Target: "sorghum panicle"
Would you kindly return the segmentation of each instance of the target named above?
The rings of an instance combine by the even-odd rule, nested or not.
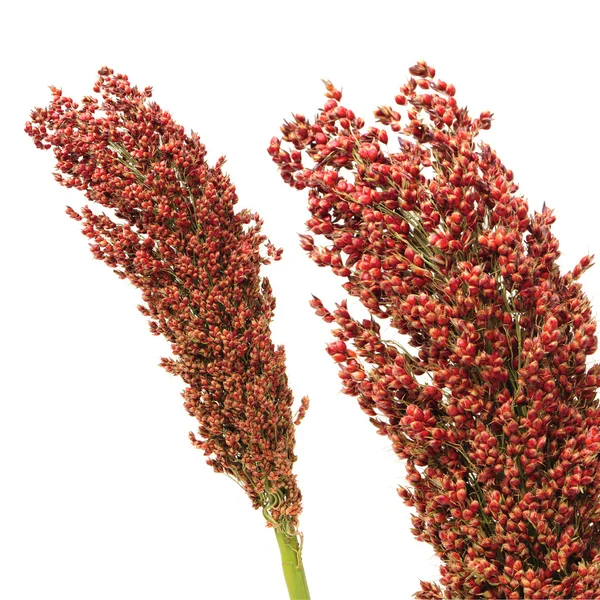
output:
[[[530,216],[527,201],[518,194],[513,175],[486,143],[474,144],[480,130],[490,128],[492,114],[485,112],[474,118],[456,102],[454,86],[435,78],[435,70],[423,61],[410,68],[411,77],[395,98],[395,106],[379,106],[374,113],[379,125],[366,128],[365,121],[340,103],[342,93],[327,81],[325,106],[312,122],[299,113],[281,127],[283,139],[273,138],[268,149],[285,182],[298,190],[308,188],[309,230],[327,241],[320,247],[309,233],[301,236],[301,245],[318,265],[327,266],[346,281],[342,286],[370,312],[368,320],[351,316],[346,300],[330,311],[316,297],[310,302],[320,317],[337,325],[327,351],[339,365],[344,392],[354,396],[380,433],[388,436],[397,455],[406,460],[409,487],[399,488],[399,494],[413,509],[414,536],[431,544],[442,561],[440,585],[423,582],[416,598],[600,598],[600,416],[596,393],[600,380],[599,366],[587,367],[586,358],[597,350],[596,324],[578,278],[592,263],[587,255],[572,271],[562,275],[557,264],[558,242],[549,229],[555,218],[548,208]],[[414,351],[382,336],[381,323],[407,337]],[[398,134],[398,148],[388,145],[389,132]]]
[[[78,213],[70,207],[66,213],[83,224],[83,232],[91,241],[91,252],[140,289],[145,304],[137,308],[150,319],[150,330],[171,342],[174,357],[161,360],[166,370],[181,377],[187,385],[183,395],[187,411],[199,421],[198,435],[190,434],[192,442],[203,451],[214,471],[227,473],[243,487],[256,508],[262,507],[267,521],[294,536],[302,499],[293,473],[295,432],[291,392],[287,384],[283,347],[274,347],[269,332],[275,303],[268,280],[260,277],[260,266],[281,255],[260,232],[262,220],[247,210],[233,211],[238,198],[235,187],[222,171],[223,157],[212,167],[205,161],[205,148],[196,134],[187,135],[168,113],[149,100],[152,89],[139,90],[124,76],[104,67],[93,90],[102,98],[87,96],[78,104],[53,87],[50,107],[35,109],[25,129],[40,149],[53,149],[57,161],[55,177],[60,184],[82,190],[90,201],[110,210],[110,214],[96,213],[86,206]],[[304,399],[296,425],[307,408],[308,399]]]

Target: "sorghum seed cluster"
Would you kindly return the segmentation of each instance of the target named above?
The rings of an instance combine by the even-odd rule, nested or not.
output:
[[[557,262],[559,244],[549,228],[556,218],[548,208],[530,216],[527,201],[518,195],[513,175],[486,143],[474,144],[480,130],[489,129],[492,115],[487,111],[474,118],[455,100],[455,87],[435,77],[435,69],[420,61],[395,99],[395,105],[380,106],[374,112],[378,125],[367,127],[365,121],[341,103],[342,92],[326,81],[326,104],[313,121],[298,113],[281,127],[282,139],[273,138],[268,150],[286,183],[299,190],[308,189],[309,233],[301,236],[301,245],[318,265],[328,267],[345,281],[343,288],[369,311],[370,319],[353,318],[345,300],[329,311],[317,297],[311,302],[318,315],[337,326],[327,351],[338,364],[344,392],[354,396],[381,434],[388,436],[397,455],[406,460],[409,487],[399,488],[400,496],[415,510],[413,534],[432,545],[442,562],[440,584],[422,583],[417,598],[600,598],[600,414],[595,392],[600,385],[600,369],[586,366],[586,358],[597,350],[596,326],[589,303],[576,279],[592,264],[587,256],[570,272],[561,275]],[[407,338],[414,351],[382,336],[382,323]],[[390,134],[397,134],[397,149],[389,141]],[[317,246],[314,234],[326,242]]]
[[[83,224],[83,232],[91,241],[91,253],[141,290],[144,303],[138,309],[150,319],[150,330],[171,342],[174,357],[161,360],[166,370],[181,377],[187,385],[183,395],[187,411],[199,421],[198,435],[190,434],[192,442],[203,451],[214,471],[226,473],[242,486],[256,508],[262,507],[268,522],[294,535],[302,499],[293,473],[295,432],[291,393],[285,371],[283,346],[275,348],[270,338],[270,323],[275,305],[268,280],[260,277],[260,267],[281,254],[260,233],[262,221],[246,209],[235,213],[236,189],[222,170],[223,158],[212,167],[207,164],[205,148],[196,134],[186,135],[183,128],[155,103],[150,102],[151,89],[139,90],[126,77],[104,67],[93,90],[102,98],[86,96],[79,105],[53,87],[50,107],[35,109],[25,129],[40,149],[53,149],[57,161],[55,179],[62,185],[82,190],[88,200],[111,211],[97,214],[85,205],[79,213],[69,207],[66,213]],[[305,397],[295,422],[299,423],[309,403]]]

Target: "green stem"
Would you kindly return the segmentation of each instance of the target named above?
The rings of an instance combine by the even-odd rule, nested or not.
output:
[[[275,528],[275,532],[281,555],[283,571],[287,586],[290,600],[311,600],[301,555],[301,548],[296,535],[290,536],[285,533],[280,528]]]

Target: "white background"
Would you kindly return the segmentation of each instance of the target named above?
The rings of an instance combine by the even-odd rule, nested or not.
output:
[[[423,58],[436,68],[439,77],[457,85],[457,100],[477,114],[486,108],[495,113],[493,128],[483,134],[514,174],[533,210],[545,202],[556,211],[563,267],[570,269],[583,254],[600,252],[598,175],[599,145],[597,15],[592,14],[593,2],[225,2],[12,2],[4,9],[1,41],[3,122],[0,255],[2,259],[0,422],[0,597],[8,600],[243,599],[279,600],[287,597],[274,536],[235,483],[211,471],[186,437],[195,424],[182,407],[182,383],[156,366],[169,351],[165,342],[150,335],[144,318],[137,312],[138,292],[91,256],[77,224],[64,214],[64,205],[81,206],[82,194],[59,187],[52,179],[53,155],[38,151],[22,130],[31,108],[48,104],[50,83],[76,99],[90,93],[99,67],[107,64],[140,86],[153,85],[154,99],[188,129],[200,132],[212,160],[224,153],[243,205],[259,211],[272,242],[285,248],[283,261],[268,268],[278,303],[273,337],[287,348],[289,378],[297,399],[309,393],[313,405],[298,433],[297,471],[304,498],[305,564],[313,600],[409,598],[422,580],[439,576],[432,549],[411,537],[409,513],[395,493],[404,471],[385,439],[378,437],[354,399],[341,395],[334,365],[324,351],[329,327],[314,316],[307,304],[311,291],[330,303],[342,297],[341,280],[315,266],[298,247],[296,233],[305,231],[305,193],[292,191],[281,180],[265,149],[284,118],[297,111],[312,117],[324,103],[322,77],[344,88],[344,104],[369,120],[374,107],[392,102],[411,65]],[[598,267],[583,279],[597,310],[600,279]]]

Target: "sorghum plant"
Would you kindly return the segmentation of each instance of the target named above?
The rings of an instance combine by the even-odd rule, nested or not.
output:
[[[53,87],[50,107],[35,109],[25,129],[40,149],[53,149],[57,161],[55,178],[60,184],[84,191],[87,199],[111,211],[98,214],[85,205],[79,213],[68,207],[67,214],[83,224],[83,233],[90,239],[92,253],[141,290],[144,303],[137,308],[150,319],[150,330],[171,342],[174,357],[161,360],[166,370],[181,377],[187,385],[183,395],[187,411],[199,421],[198,435],[190,433],[193,444],[203,451],[214,470],[228,475],[244,489],[255,508],[261,508],[268,525],[275,528],[289,591],[293,598],[309,598],[302,563],[297,525],[301,507],[301,496],[293,472],[295,431],[309,403],[305,397],[295,421],[292,415],[292,397],[285,371],[283,346],[275,348],[270,338],[270,324],[275,304],[267,278],[260,278],[260,267],[281,254],[261,234],[260,218],[246,210],[235,212],[236,189],[222,170],[223,158],[212,167],[205,161],[205,148],[196,134],[186,135],[183,128],[155,103],[149,102],[151,87],[141,91],[129,83],[127,76],[102,68],[94,90],[102,99],[86,96],[79,105]]]
[[[600,598],[600,413],[595,391],[600,385],[600,369],[586,366],[587,356],[596,352],[597,342],[590,304],[576,279],[592,264],[586,255],[572,271],[562,275],[557,264],[558,242],[549,229],[555,218],[549,209],[530,215],[526,200],[518,194],[513,175],[486,143],[474,144],[480,130],[490,128],[492,114],[485,112],[473,119],[455,100],[455,87],[435,78],[435,69],[420,61],[395,99],[397,107],[381,106],[373,112],[379,125],[366,128],[365,121],[340,103],[342,93],[327,81],[325,106],[312,122],[299,113],[281,127],[284,139],[273,138],[268,149],[285,182],[298,190],[308,188],[309,230],[326,241],[319,247],[311,235],[301,235],[301,245],[319,266],[328,266],[346,282],[342,286],[368,310],[369,318],[353,317],[345,300],[329,311],[317,297],[311,302],[318,315],[337,326],[327,350],[337,364],[345,393],[355,396],[380,434],[388,436],[397,455],[406,460],[408,487],[399,487],[399,495],[417,512],[412,516],[414,536],[431,544],[442,561],[440,584],[423,582],[416,598]],[[398,146],[388,143],[389,131],[398,134]],[[385,340],[384,330],[402,334]],[[405,338],[415,351],[401,346]]]

